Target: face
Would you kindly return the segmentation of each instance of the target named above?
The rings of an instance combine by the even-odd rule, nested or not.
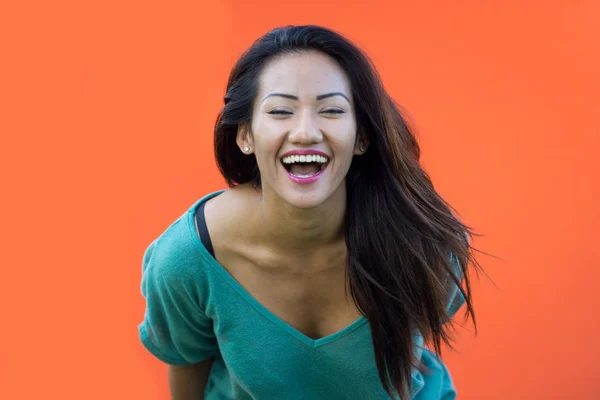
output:
[[[238,144],[243,153],[255,155],[260,172],[263,193],[274,195],[291,205],[300,208],[312,208],[320,205],[336,195],[345,196],[345,179],[353,157],[363,153],[367,143],[357,135],[355,112],[349,81],[341,67],[330,57],[316,51],[281,56],[269,61],[259,77],[259,90],[255,100],[251,127],[240,127],[238,134]]]

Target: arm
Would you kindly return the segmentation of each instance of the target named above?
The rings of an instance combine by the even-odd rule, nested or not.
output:
[[[178,244],[177,239],[167,237],[165,240],[155,240],[147,249],[143,259],[142,293],[146,301],[146,308],[143,321],[139,326],[139,338],[149,352],[168,365],[168,380],[172,400],[202,400],[214,357],[220,353],[213,326],[213,320],[205,314],[202,304],[206,293],[202,292],[205,282],[197,262],[188,261],[187,255],[172,244]]]
[[[211,358],[190,366],[181,366],[169,365],[168,370],[168,378],[171,395],[171,400],[203,400],[208,377],[214,358]]]

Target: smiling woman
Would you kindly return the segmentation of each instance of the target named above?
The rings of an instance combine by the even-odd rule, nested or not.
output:
[[[385,399],[453,399],[456,395],[450,375],[438,356],[442,342],[450,342],[451,317],[464,302],[469,316],[473,315],[467,266],[478,267],[469,240],[470,229],[457,219],[448,204],[439,196],[419,163],[419,147],[391,98],[385,91],[367,58],[359,49],[334,31],[314,26],[276,28],[256,41],[234,66],[228,82],[225,103],[215,125],[215,151],[218,165],[230,189],[208,194],[197,201],[148,246],[144,256],[142,290],[147,302],[146,315],[139,327],[141,341],[156,357],[169,364],[169,380],[173,399]],[[423,347],[427,341],[433,345],[433,352]]]
[[[345,193],[344,181],[351,164],[353,156],[361,154],[359,148],[365,149],[368,140],[366,135],[358,135],[351,87],[347,75],[337,62],[327,55],[316,51],[304,51],[276,56],[266,63],[258,79],[258,92],[252,107],[253,111],[251,120],[240,125],[237,132],[237,146],[248,147],[255,156],[260,174],[262,192],[273,193],[285,203],[304,209],[316,207],[337,193],[338,198]],[[301,159],[308,154],[318,154],[327,161],[319,164]],[[284,156],[295,156],[287,163],[280,163]],[[299,188],[296,184],[305,184]]]

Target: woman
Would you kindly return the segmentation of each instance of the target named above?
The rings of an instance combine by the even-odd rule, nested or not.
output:
[[[143,260],[142,291],[148,305],[140,329],[140,339],[150,352],[169,365],[169,384],[173,399],[383,399],[387,398],[450,399],[456,396],[449,373],[438,357],[441,343],[450,341],[451,316],[466,301],[467,315],[474,318],[466,265],[476,265],[468,239],[469,228],[458,220],[419,164],[419,146],[364,53],[338,34],[316,25],[277,28],[256,41],[234,66],[228,82],[225,103],[214,128],[216,161],[230,189],[209,194],[196,202],[147,247]],[[432,343],[435,352],[423,348],[424,343]]]

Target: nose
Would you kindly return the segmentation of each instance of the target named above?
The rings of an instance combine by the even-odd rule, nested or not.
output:
[[[297,119],[297,124],[291,131],[288,138],[291,143],[299,145],[309,145],[319,143],[323,140],[323,135],[317,123],[316,119],[311,111],[307,110],[301,113],[300,118]]]

